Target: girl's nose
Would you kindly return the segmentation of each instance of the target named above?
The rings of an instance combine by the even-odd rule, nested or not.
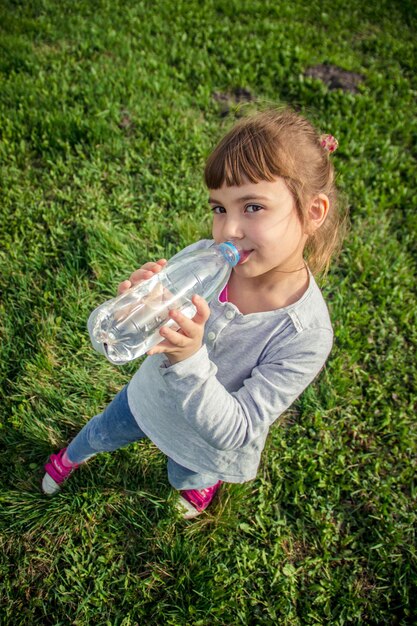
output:
[[[238,239],[243,238],[244,234],[241,226],[238,220],[228,219],[224,226],[223,235],[226,240],[231,239]]]

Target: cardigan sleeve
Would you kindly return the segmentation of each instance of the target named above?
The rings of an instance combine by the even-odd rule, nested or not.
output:
[[[333,332],[327,328],[310,328],[298,333],[284,346],[270,347],[262,361],[252,370],[251,374],[237,391],[229,393],[217,377],[217,367],[210,359],[205,345],[194,355],[183,361],[167,367],[160,367],[160,373],[164,378],[173,399],[189,424],[211,446],[220,450],[231,450],[240,448],[245,446],[269,429],[270,425],[287,409],[313,380],[322,368],[331,350],[333,339]],[[230,354],[230,367],[233,367],[233,354]]]

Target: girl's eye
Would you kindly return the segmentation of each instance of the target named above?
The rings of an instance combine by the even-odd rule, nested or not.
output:
[[[250,205],[248,205],[245,210],[246,210],[247,213],[255,213],[263,209],[261,208],[264,208],[259,205],[253,204]]]
[[[212,209],[213,213],[218,214],[225,213],[226,211],[224,207],[220,206],[213,206]]]

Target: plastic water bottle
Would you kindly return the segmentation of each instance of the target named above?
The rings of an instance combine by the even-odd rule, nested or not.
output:
[[[194,294],[200,295],[209,301],[220,287],[227,281],[233,267],[239,262],[240,256],[239,251],[231,241],[219,244],[214,244],[208,248],[187,253],[170,261],[159,273],[131,288],[115,298],[104,303],[93,313],[92,326],[92,336],[102,346],[107,357],[113,364],[122,364],[138,358],[163,339],[158,330],[164,325],[178,330],[178,326],[169,316],[169,311],[174,309],[191,319],[195,315],[196,309],[191,300]]]

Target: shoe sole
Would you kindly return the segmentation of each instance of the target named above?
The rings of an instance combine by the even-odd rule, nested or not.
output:
[[[205,511],[199,511],[189,502],[180,495],[177,502],[177,508],[182,515],[183,519],[192,519],[202,514]]]
[[[61,488],[59,484],[47,473],[45,473],[45,474],[42,481],[42,491],[47,495],[54,495],[59,492]]]

